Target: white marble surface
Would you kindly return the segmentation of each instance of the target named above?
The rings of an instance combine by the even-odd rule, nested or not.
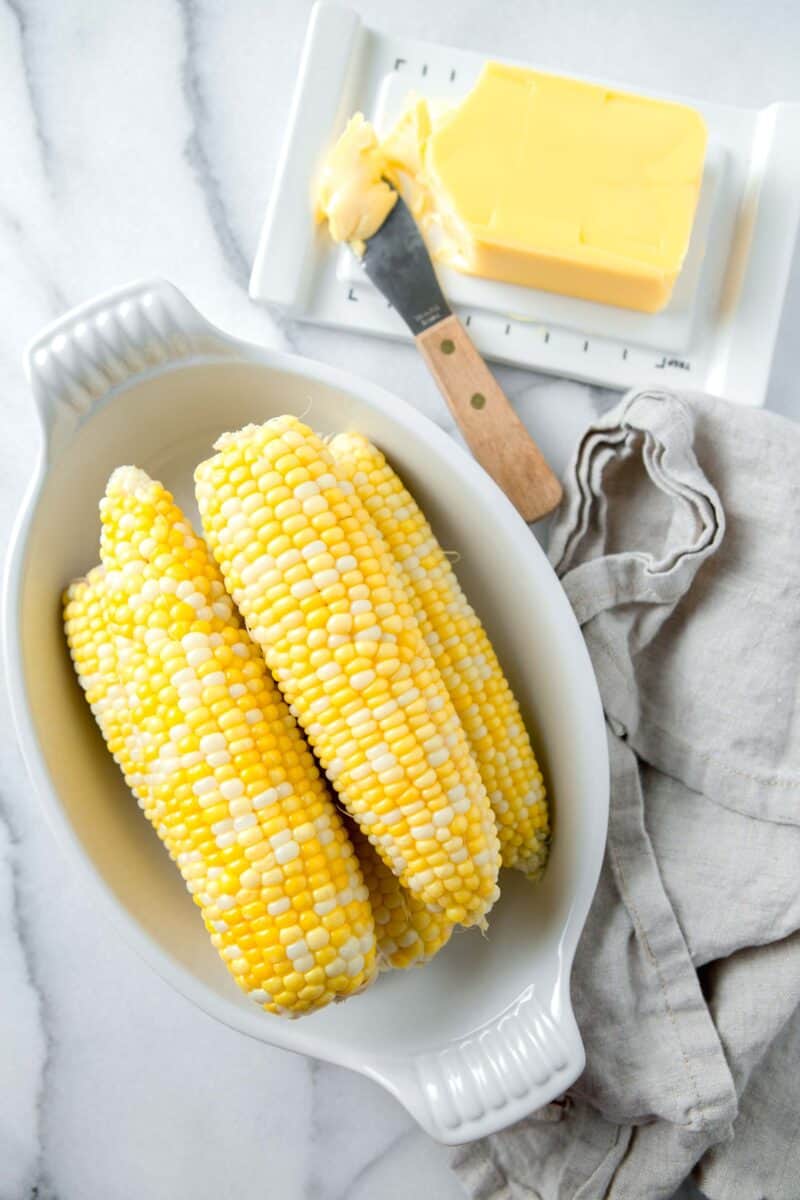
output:
[[[381,380],[446,424],[445,411],[412,351],[302,327],[278,329],[246,300],[246,282],[286,116],[310,0],[0,0],[0,358],[3,435],[0,445],[0,535],[3,545],[35,452],[37,430],[20,362],[23,345],[45,322],[94,293],[137,276],[158,273],[177,282],[212,319],[254,340],[287,340],[295,349]],[[196,1011],[150,973],[98,918],[80,882],[71,876],[42,820],[14,747],[4,696],[0,702],[0,911],[0,1200],[221,1200],[363,1200],[461,1196],[443,1150],[430,1142],[388,1096],[364,1079],[249,1042]],[[361,0],[366,17],[406,33],[698,96],[751,105],[800,97],[796,58],[800,13],[795,3],[694,0],[528,0]],[[506,370],[502,381],[555,464],[562,467],[579,430],[608,399],[585,388]],[[800,315],[800,269],[795,265],[769,396],[771,407],[798,416],[794,328]]]

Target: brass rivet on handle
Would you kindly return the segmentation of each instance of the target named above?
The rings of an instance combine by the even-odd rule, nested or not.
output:
[[[447,338],[441,341],[440,348],[443,354],[450,355],[455,351],[455,345],[452,339]]]
[[[471,397],[470,402],[472,407],[476,409],[482,409],[486,403],[486,398],[481,392],[476,392]]]

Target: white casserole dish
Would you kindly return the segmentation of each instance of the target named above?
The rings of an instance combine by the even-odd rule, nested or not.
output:
[[[75,865],[126,939],[175,988],[225,1024],[264,1041],[358,1070],[382,1083],[440,1142],[461,1143],[504,1127],[557,1096],[581,1073],[585,1057],[570,1005],[569,976],[574,950],[594,891],[604,850],[608,805],[608,767],[603,715],[588,655],[570,607],[544,555],[517,513],[486,474],[437,427],[387,391],[322,365],[236,341],[209,325],[171,284],[133,284],[74,311],[46,330],[29,348],[28,369],[43,428],[43,446],[13,537],[5,578],[4,641],[11,701],[19,744],[50,822]],[[553,799],[555,840],[545,881],[537,887],[508,872],[485,939],[476,930],[460,932],[433,963],[421,970],[386,975],[364,995],[293,1023],[264,1013],[241,995],[209,944],[190,897],[107,753],[72,673],[61,627],[60,596],[65,583],[94,564],[98,551],[98,500],[112,468],[132,461],[164,481],[192,512],[192,472],[220,432],[287,411],[303,413],[310,407],[308,420],[323,433],[356,427],[381,445],[417,495],[445,544],[460,551],[459,574],[473,603],[483,617],[532,728]]]

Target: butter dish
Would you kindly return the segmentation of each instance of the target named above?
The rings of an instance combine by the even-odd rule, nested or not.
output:
[[[619,389],[651,382],[696,387],[748,404],[763,404],[800,213],[800,104],[774,104],[759,111],[688,100],[701,113],[708,130],[708,148],[691,243],[669,304],[660,313],[645,313],[470,276],[446,267],[438,269],[443,289],[484,357]],[[459,101],[471,89],[492,49],[486,55],[402,38],[368,27],[352,9],[321,2],[312,12],[283,150],[250,281],[251,296],[303,321],[399,339],[409,337],[400,319],[376,293],[349,252],[332,246],[313,220],[313,186],[322,158],[356,109],[386,133],[413,91],[434,100]],[[624,91],[644,91],[603,80],[593,80]],[[543,70],[558,71],[558,64],[544,64]]]

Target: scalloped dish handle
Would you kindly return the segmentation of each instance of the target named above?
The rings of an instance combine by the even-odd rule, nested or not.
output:
[[[386,1059],[371,1073],[403,1104],[429,1134],[439,1142],[454,1145],[470,1142],[507,1127],[560,1096],[578,1077],[585,1067],[585,1052],[568,998],[555,1013],[542,1006],[532,986],[501,1016],[465,1038],[442,1049],[406,1059]]]
[[[176,287],[159,279],[136,282],[110,292],[72,311],[46,328],[27,348],[26,368],[41,421],[49,460],[53,458],[86,416],[116,390],[157,369],[200,353],[232,353],[234,343],[203,318]]]

